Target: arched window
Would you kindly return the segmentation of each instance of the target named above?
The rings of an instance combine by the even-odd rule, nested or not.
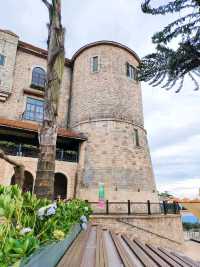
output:
[[[39,67],[35,67],[32,72],[32,79],[31,86],[33,87],[40,88],[44,88],[45,86],[46,78],[46,74],[45,70]]]
[[[66,199],[67,197],[67,179],[65,175],[61,173],[56,173],[54,179],[54,199],[57,199],[59,197],[62,199]]]

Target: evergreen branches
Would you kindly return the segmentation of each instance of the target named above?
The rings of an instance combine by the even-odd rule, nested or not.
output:
[[[157,86],[163,84],[162,88],[170,89],[178,83],[179,85],[176,92],[180,91],[184,82],[185,77],[187,74],[195,86],[195,90],[199,89],[199,85],[195,77],[200,77],[200,0],[174,0],[165,5],[160,6],[156,8],[152,8],[150,5],[151,0],[146,0],[142,5],[143,12],[154,15],[160,14],[163,15],[170,13],[180,12],[184,9],[189,12],[168,25],[161,31],[154,34],[151,41],[156,44],[156,52],[146,56],[142,60],[139,70],[139,80],[143,81],[147,81],[153,86]],[[178,47],[174,50],[167,46],[176,39],[179,41]]]

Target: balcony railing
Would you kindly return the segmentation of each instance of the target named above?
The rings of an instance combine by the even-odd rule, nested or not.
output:
[[[106,200],[103,207],[98,203],[100,202],[89,202],[90,205],[93,211],[94,216],[95,215],[157,215],[162,214],[166,215],[169,214],[180,214],[180,209],[179,204],[175,202],[171,203],[167,203],[166,201],[160,202],[149,202],[151,201],[143,202],[133,202],[129,200],[126,202],[111,202],[107,200]]]
[[[1,144],[0,142],[0,149],[1,149],[8,155],[25,157],[38,158],[39,152],[39,151],[38,147],[34,146],[30,146],[21,144],[17,145],[18,144]],[[78,152],[74,151],[61,149],[57,149],[56,152],[56,160],[61,161],[74,162],[78,162]]]

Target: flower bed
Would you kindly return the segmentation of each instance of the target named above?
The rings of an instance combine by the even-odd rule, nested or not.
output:
[[[37,199],[36,196],[28,192],[23,194],[21,190],[16,186],[0,186],[0,221],[3,223],[0,223],[0,267],[7,267],[12,265],[19,266],[22,261],[27,258],[36,250],[45,245],[63,240],[75,224],[80,222],[80,217],[84,215],[88,218],[91,213],[91,209],[86,202],[79,200],[73,200],[66,203],[61,201],[57,203],[53,203],[46,199]]]

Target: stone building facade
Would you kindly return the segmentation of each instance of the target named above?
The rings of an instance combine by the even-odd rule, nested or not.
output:
[[[157,202],[158,200],[148,145],[146,132],[144,128],[141,89],[140,84],[137,80],[137,68],[139,59],[135,52],[122,44],[106,41],[102,41],[86,45],[78,50],[71,59],[66,59],[62,86],[60,96],[58,123],[59,129],[58,134],[55,182],[55,196],[60,195],[67,198],[77,197],[94,201],[98,200],[99,183],[103,183],[105,188],[105,198],[111,201],[145,201],[149,200]],[[44,81],[47,57],[47,51],[20,41],[18,36],[8,30],[0,30],[0,146],[7,154],[24,163],[27,174],[27,183],[24,188],[33,188],[36,172],[38,147],[37,132],[42,118],[44,90]],[[12,183],[13,170],[11,166],[0,161],[0,183],[7,184]]]

